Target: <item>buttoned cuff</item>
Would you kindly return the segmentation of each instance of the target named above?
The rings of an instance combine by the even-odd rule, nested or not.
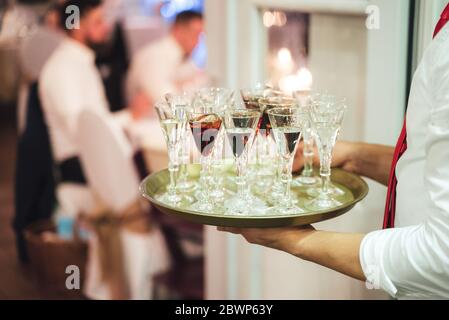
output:
[[[366,284],[368,289],[381,289],[387,292],[390,296],[395,297],[397,293],[397,289],[389,277],[384,265],[385,249],[390,240],[393,229],[389,229],[387,230],[374,231],[368,234],[364,237],[361,244],[359,253],[362,269],[367,280]]]

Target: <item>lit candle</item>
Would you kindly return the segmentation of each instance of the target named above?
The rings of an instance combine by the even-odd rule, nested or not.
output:
[[[279,71],[283,74],[288,74],[293,70],[294,66],[294,64],[290,50],[286,48],[282,48],[278,51],[277,56],[277,67]]]
[[[313,82],[313,78],[312,74],[307,68],[303,67],[298,70],[297,74],[299,90],[310,90],[312,87]]]
[[[282,92],[289,95],[296,91],[310,91],[312,86],[313,80],[312,74],[307,68],[303,67],[304,68],[300,68],[296,74],[289,75],[281,78],[279,82],[279,86]]]

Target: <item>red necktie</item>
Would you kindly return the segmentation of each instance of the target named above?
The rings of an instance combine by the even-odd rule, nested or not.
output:
[[[392,164],[390,171],[388,189],[384,217],[383,228],[393,228],[394,226],[396,203],[396,191],[397,181],[395,173],[396,165],[399,159],[407,149],[407,141],[406,122],[404,119],[404,124],[400,135],[395,148]],[[443,12],[440,19],[437,24],[433,36],[435,37],[441,30],[449,20],[449,2]]]

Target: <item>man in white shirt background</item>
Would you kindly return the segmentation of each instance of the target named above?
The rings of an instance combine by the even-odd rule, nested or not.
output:
[[[101,76],[95,64],[95,54],[91,47],[106,40],[109,33],[109,28],[106,24],[101,0],[67,0],[61,8],[61,18],[62,26],[66,31],[67,37],[52,54],[44,66],[38,81],[40,98],[44,116],[48,128],[54,160],[60,172],[60,181],[70,188],[70,196],[67,187],[65,195],[70,197],[69,201],[72,206],[64,205],[64,199],[58,191],[58,198],[64,215],[76,215],[83,212],[89,214],[95,206],[92,202],[97,200],[93,196],[85,178],[79,157],[79,147],[77,138],[79,115],[87,108],[105,117],[110,117],[110,112]],[[104,299],[129,296],[126,290],[113,290],[101,276],[99,264],[101,253],[94,233],[89,239],[89,254],[84,292],[89,298],[98,299]],[[135,97],[127,110],[113,113],[113,120],[117,121],[125,131],[132,135],[133,121],[144,117],[146,112],[149,108],[149,103],[144,94]],[[66,9],[76,5],[80,14],[79,26],[72,29],[67,29],[65,22],[68,16]],[[159,242],[159,234],[147,231],[146,216],[142,215],[139,221],[144,230],[136,236],[131,232],[126,233],[144,241],[152,241],[151,235]],[[158,258],[154,258],[151,266],[145,259],[137,260],[135,266],[140,268],[137,273],[146,275],[157,269]],[[145,287],[137,293],[147,297],[149,289]],[[132,260],[141,258],[137,253]],[[154,252],[153,248],[148,248],[148,252]],[[109,203],[104,203],[105,208],[109,207]]]
[[[39,78],[39,93],[52,144],[54,158],[57,163],[64,165],[67,161],[77,157],[78,149],[75,139],[78,116],[84,108],[92,108],[99,112],[110,113],[101,77],[95,63],[95,54],[91,47],[97,44],[102,43],[108,38],[109,28],[105,21],[101,0],[67,0],[62,8],[72,5],[77,6],[80,11],[80,28],[66,29],[65,24],[68,15],[62,11],[62,27],[67,31],[67,37],[51,56],[45,65]],[[135,97],[127,110],[114,114],[116,119],[125,127],[134,119],[142,117],[149,108],[149,102],[143,94]],[[72,165],[67,166],[72,169]]]
[[[166,93],[173,93],[192,90],[200,87],[206,83],[205,77],[199,68],[196,66],[191,58],[192,53],[198,44],[203,31],[203,21],[202,14],[194,11],[183,11],[177,15],[168,35],[146,46],[139,51],[132,60],[127,83],[128,91],[128,97],[132,98],[142,92],[146,94],[150,101],[155,102],[163,98]]]
[[[333,158],[333,165],[375,180],[389,186],[384,223],[385,230],[375,231],[366,235],[338,233],[316,230],[311,226],[280,229],[249,229],[219,228],[225,231],[243,235],[249,242],[285,251],[300,258],[317,263],[363,281],[367,280],[373,287],[381,288],[395,298],[449,298],[449,54],[449,3],[443,13],[435,31],[434,40],[426,51],[414,77],[409,100],[405,124],[396,148],[385,146],[345,142],[337,143]],[[295,167],[301,167],[301,149]]]

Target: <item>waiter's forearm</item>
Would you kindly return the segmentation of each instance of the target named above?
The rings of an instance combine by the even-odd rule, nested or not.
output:
[[[354,143],[349,154],[350,171],[377,181],[387,186],[394,150],[394,148],[389,146],[369,144],[365,143]]]
[[[365,281],[366,279],[361,266],[359,256],[360,245],[364,236],[363,234],[347,234],[312,230],[309,234],[290,246],[287,251],[292,254],[302,259],[310,261],[342,273],[359,280]]]

